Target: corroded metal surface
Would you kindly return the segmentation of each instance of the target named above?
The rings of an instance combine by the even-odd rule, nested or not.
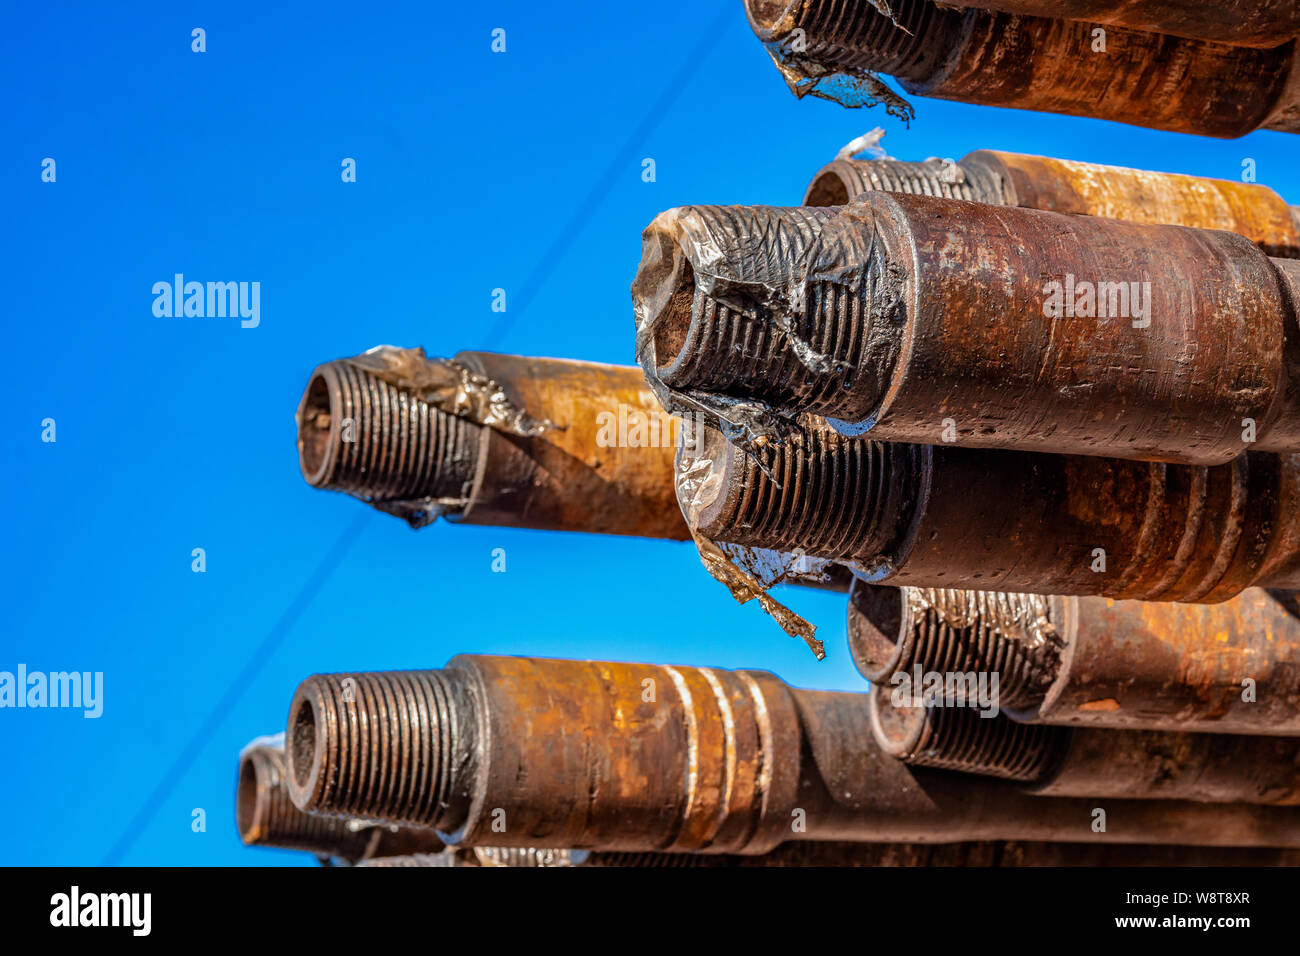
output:
[[[1300,740],[1278,737],[1077,728],[1014,721],[1002,713],[982,712],[972,703],[939,692],[931,701],[898,695],[905,682],[874,684],[872,692],[872,730],[880,747],[910,764],[982,774],[1018,781],[1029,791],[1045,796],[1238,802],[1292,806],[1300,804]],[[961,686],[948,677],[949,686]]]
[[[713,868],[811,866],[859,867],[864,866],[910,867],[921,866],[995,866],[1006,850],[1006,844],[991,841],[944,844],[789,843],[761,855],[685,853],[643,853],[540,850],[529,848],[454,847],[437,854],[424,854],[393,858],[368,860],[358,865],[366,867],[400,867],[567,866],[614,868]],[[1070,856],[1071,845],[1049,845],[1044,849],[1063,858]]]
[[[998,672],[1003,711],[1017,719],[1100,728],[1300,736],[1300,612],[1294,595],[1252,589],[1225,603],[1207,606],[1055,596],[1047,601],[1055,638],[1034,649],[1012,626],[993,628],[980,621],[961,627],[910,600],[906,589],[880,588],[858,583],[850,597],[848,632],[854,661],[867,678],[886,684],[900,671]]]
[[[1270,256],[1300,257],[1300,231],[1293,211],[1276,192],[1260,184],[1165,173],[981,149],[956,162],[935,159],[910,163],[889,159],[837,159],[816,173],[804,198],[803,206],[842,206],[867,191],[919,194],[1154,224],[1168,224],[1236,232],[1254,242]]]
[[[763,856],[675,854],[590,853],[580,865],[606,867],[665,867],[870,866],[874,867],[959,866],[1000,867],[1061,866],[1300,866],[1300,851],[1259,847],[1217,847],[1135,844],[1104,844],[990,841],[944,844],[787,844]],[[357,865],[366,868],[394,868],[479,866],[476,860],[453,848],[441,853],[366,860]]]
[[[751,25],[798,96],[812,93],[853,106],[882,101],[901,116],[908,113],[879,88],[876,74],[891,74],[906,93],[978,104],[1093,117],[1157,129],[1228,138],[1265,128],[1297,132],[1296,41],[1265,50],[1112,26],[1106,29],[1104,50],[1099,48],[1093,24],[1061,19],[938,6],[928,0],[890,0],[894,22],[871,4],[852,0],[795,0],[786,4],[746,0]]]
[[[676,423],[659,408],[636,367],[462,351],[453,362],[498,388],[507,403],[540,424],[527,435],[483,424],[471,413],[458,414],[433,405],[401,380],[385,379],[350,359],[327,363],[315,371],[298,411],[300,461],[304,476],[313,486],[346,491],[419,526],[441,515],[452,521],[679,539],[688,536],[672,495],[672,458]]]
[[[956,701],[939,696],[936,704],[924,703],[923,684],[907,689],[905,702],[891,702],[899,687],[875,683],[871,693],[871,718],[874,740],[886,752],[911,765],[981,774],[1030,784],[1045,779],[1062,760],[1070,744],[1071,731],[1059,727],[1015,722],[995,713],[982,716],[974,700]],[[1060,795],[1104,797],[1125,797],[1131,794],[1100,787]]]
[[[747,439],[776,438],[800,413],[826,416],[842,431],[887,440],[1095,455],[1198,464],[1221,464],[1250,449],[1300,450],[1300,397],[1287,383],[1291,366],[1283,345],[1296,338],[1300,262],[1267,256],[1240,234],[1168,225],[1151,225],[915,195],[873,192],[844,207],[685,207],[662,213],[645,231],[642,263],[633,287],[638,333],[638,361],[670,410],[704,410],[721,426]]]
[[[1293,0],[944,0],[950,5],[985,9],[1025,15],[1062,18],[1242,46],[1273,48],[1300,36],[1300,5]]]
[[[1300,846],[1300,810],[1239,804],[1208,805],[1176,801],[1107,801],[1108,826],[1104,832],[1092,831],[1094,800],[1023,795],[1006,781],[906,766],[872,745],[867,695],[795,690],[763,672],[461,655],[442,671],[317,675],[302,683],[291,706],[286,734],[291,795],[299,808],[435,826],[455,845],[521,845],[589,850],[764,853],[787,841],[946,842],[1005,839],[1214,844],[1224,846]]]
[[[242,842],[246,845],[306,851],[319,857],[355,861],[371,857],[438,852],[444,845],[432,830],[370,823],[362,821],[312,815],[297,808],[291,801],[285,781],[285,756],[282,748],[258,745],[247,748],[241,756],[236,801],[236,823]]]
[[[875,582],[913,586],[1101,596],[1138,600],[1212,603],[1229,599],[1249,586],[1300,587],[1300,456],[1255,453],[1213,468],[1099,458],[885,443],[840,436],[824,428],[806,430],[749,455],[710,429],[695,450],[680,452],[678,467],[708,474],[682,509],[695,529],[712,540],[761,549],[793,551],[855,567],[859,575]]]

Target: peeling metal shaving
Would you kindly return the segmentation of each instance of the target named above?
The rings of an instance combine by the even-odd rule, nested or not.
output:
[[[767,594],[762,581],[748,570],[736,563],[735,556],[730,555],[714,542],[703,536],[695,534],[694,539],[702,563],[712,576],[727,587],[736,601],[742,605],[757,598],[762,608],[791,636],[802,638],[819,661],[826,657],[823,642],[817,639],[815,626]]]
[[[692,454],[687,466],[678,470],[675,480],[678,499],[703,565],[715,579],[726,587],[740,605],[756,598],[764,610],[791,636],[803,639],[819,661],[825,658],[824,643],[816,639],[816,627],[768,594],[769,589],[779,583],[798,580],[813,581],[829,578],[829,563],[794,554],[716,542],[697,531],[700,504],[717,493],[721,475],[714,473],[713,460]],[[684,428],[679,435],[679,444],[696,443]]]

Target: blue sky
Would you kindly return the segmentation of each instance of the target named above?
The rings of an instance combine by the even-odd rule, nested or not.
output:
[[[232,825],[237,751],[251,737],[280,730],[296,683],[315,671],[434,667],[465,651],[765,668],[805,687],[862,688],[844,649],[842,597],[783,591],[792,605],[819,625],[830,656],[821,664],[752,606],[741,608],[703,571],[690,545],[437,524],[418,533],[347,498],[309,489],[297,470],[292,413],[312,367],[384,342],[445,354],[476,348],[632,363],[633,325],[628,289],[640,255],[640,232],[659,210],[686,203],[797,203],[810,176],[852,137],[881,124],[890,153],[908,160],[993,148],[1230,178],[1252,157],[1260,180],[1300,203],[1296,140],[1272,132],[1221,142],[1100,122],[919,100],[911,130],[882,113],[793,99],[746,24],[740,0],[701,0],[677,4],[379,4],[17,4],[3,30],[3,188],[8,398],[0,407],[7,452],[0,669],[102,671],[103,716],[64,710],[0,710],[0,814],[9,821],[0,864],[309,864],[298,854],[243,849]],[[192,279],[260,281],[261,322],[153,316],[151,285],[180,271]],[[491,289],[507,289],[507,315],[491,312]],[[357,183],[340,182],[342,158],[357,160]],[[491,550],[506,548],[508,572],[491,573]],[[506,29],[506,53],[490,52],[492,29]],[[207,572],[191,572],[192,548],[206,549]],[[206,53],[191,52],[192,28],[206,30]],[[44,418],[56,419],[56,443],[40,441]],[[43,158],[56,159],[56,182],[41,182]],[[656,182],[641,179],[645,157],[655,159]],[[206,831],[193,831],[193,809],[205,810]]]

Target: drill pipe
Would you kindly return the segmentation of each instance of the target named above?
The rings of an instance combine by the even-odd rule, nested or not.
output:
[[[375,856],[389,856],[441,850],[443,843],[432,830],[389,826],[307,814],[292,804],[285,783],[285,756],[282,748],[258,745],[250,747],[241,755],[236,800],[236,823],[241,840],[246,845],[307,851],[319,857],[336,858],[352,862]]]
[[[734,854],[590,852],[525,848],[449,848],[438,854],[423,854],[384,860],[370,860],[360,865],[371,867],[462,867],[507,866],[529,867],[552,866],[668,868],[691,867],[880,866],[994,866],[1006,850],[1004,844],[992,841],[946,844],[790,843],[758,856]],[[1067,851],[1074,845],[1059,845]]]
[[[910,844],[847,844],[842,856],[822,853],[822,846],[839,848],[840,844],[789,844],[763,856],[684,854],[589,853],[577,866],[622,867],[882,866],[886,867],[953,866],[1010,867],[1053,866],[1300,866],[1300,851],[1262,847],[1213,847],[1169,845],[1054,843],[995,841],[991,842],[924,845]],[[369,868],[447,867],[474,867],[484,865],[453,847],[440,853],[369,859],[357,865]]]
[[[885,159],[837,159],[816,173],[803,200],[803,206],[841,206],[867,191],[919,194],[1151,224],[1167,224],[1235,232],[1251,240],[1270,256],[1300,258],[1300,227],[1293,209],[1273,190],[1258,184],[1108,166],[1037,156],[979,149],[957,163],[936,159],[914,162]]]
[[[1246,450],[1300,451],[1300,260],[1270,258],[1239,234],[1169,225],[1151,225],[915,195],[872,192],[840,207],[682,207],[661,213],[645,231],[642,263],[632,288],[638,326],[638,359],[649,378],[670,390],[669,402],[712,396],[714,413],[725,418],[736,399],[760,404],[779,419],[804,412],[827,417],[841,431],[880,439],[1205,464],[1228,462]]]
[[[1201,603],[1225,601],[1251,586],[1300,589],[1300,455],[1247,454],[1226,465],[1200,467],[1091,457],[886,443],[810,428],[749,454],[705,426],[695,447],[678,451],[681,505],[691,527],[709,540],[788,553],[800,547],[805,555],[853,567],[860,577],[877,583]],[[1195,612],[1170,611],[1188,621]]]
[[[1276,47],[1300,35],[1300,5],[1293,0],[1177,0],[1052,0],[944,0],[949,5],[1040,17],[1052,17],[1228,44],[1266,49]]]
[[[1300,847],[1300,813],[1288,808],[1179,802],[1107,801],[1105,831],[1093,833],[1095,801],[1024,795],[1003,780],[908,767],[871,745],[868,695],[794,690],[766,672],[464,655],[442,670],[313,676],[301,684],[291,704],[286,733],[290,792],[300,809],[432,826],[452,845],[512,845],[616,851],[690,851],[761,854],[788,840],[939,843],[997,839],[1061,840]]]
[[[898,673],[998,673],[1000,709],[1015,720],[1100,728],[1300,737],[1300,610],[1295,596],[1252,589],[1221,605],[1195,607],[1160,603],[951,590],[877,588],[857,582],[850,595],[848,620],[849,646],[858,669],[871,681],[888,685]]]
[[[345,491],[421,526],[440,513],[457,522],[680,539],[688,536],[672,493],[673,419],[663,414],[637,368],[479,352],[461,352],[451,361],[498,386],[510,404],[544,425],[539,434],[520,436],[435,407],[410,386],[388,380],[346,358],[317,367],[298,408],[298,447],[302,474],[314,487]],[[428,364],[420,353],[416,367]]]
[[[908,682],[872,686],[872,732],[879,747],[908,764],[982,774],[1021,782],[1023,789],[1044,796],[1237,802],[1292,806],[1300,804],[1300,741],[1294,738],[1078,728],[1016,722],[999,713],[980,712],[957,674],[956,694],[936,693],[934,701],[919,700],[921,688],[906,686],[914,679],[908,674]]]
[[[812,91],[852,107],[862,103],[862,77],[891,74],[906,93],[968,103],[1092,117],[1144,127],[1224,138],[1239,137],[1259,128],[1300,133],[1300,71],[1294,39],[1271,49],[1256,49],[1115,27],[1107,28],[1103,48],[1098,50],[1093,24],[972,9],[956,10],[925,0],[889,0],[895,22],[861,0],[745,0],[751,26],[798,96]]]

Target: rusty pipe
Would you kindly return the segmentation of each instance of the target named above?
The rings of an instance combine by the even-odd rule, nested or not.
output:
[[[858,581],[850,595],[848,621],[849,644],[856,666],[870,681],[888,684],[900,673],[998,673],[1000,709],[1015,720],[1098,728],[1300,737],[1300,609],[1294,594],[1252,589],[1225,603],[1208,606],[954,590],[877,588]]]
[[[360,865],[370,867],[632,867],[645,868],[708,867],[712,868],[808,866],[951,866],[994,865],[1004,852],[1005,843],[990,841],[943,844],[788,843],[762,855],[727,854],[577,851],[527,848],[453,847],[436,854],[422,854],[396,858],[368,860]]]
[[[297,412],[299,461],[304,478],[315,487],[345,491],[420,526],[441,515],[458,522],[681,539],[688,536],[671,491],[675,421],[661,411],[636,367],[464,351],[451,360],[426,360],[421,350],[386,349],[324,364],[315,369]]]
[[[1295,40],[1267,49],[1257,49],[1115,27],[1108,28],[1100,45],[1092,24],[1060,19],[939,6],[929,0],[889,0],[894,22],[870,4],[851,0],[745,0],[750,24],[797,96],[813,93],[852,106],[883,97],[874,75],[891,74],[905,93],[975,104],[1083,116],[1157,129],[1224,138],[1238,137],[1260,128],[1294,133],[1300,130],[1300,74]]]
[[[756,405],[767,418],[789,420],[801,412],[826,417],[841,431],[877,439],[1207,464],[1227,462],[1246,450],[1300,451],[1300,260],[1270,258],[1239,234],[1169,225],[1151,225],[915,195],[872,192],[840,207],[683,207],[660,214],[645,231],[642,260],[632,291],[637,317],[638,361],[669,406],[700,407],[725,421]]]
[[[364,821],[316,816],[302,811],[293,805],[285,785],[285,755],[281,746],[255,743],[241,753],[236,798],[236,824],[242,842],[246,845],[307,851],[318,857],[339,859],[354,862],[374,856],[390,856],[421,852],[436,852],[442,848],[442,842],[432,830],[376,824]]]
[[[844,206],[863,192],[874,191],[927,195],[1151,224],[1167,224],[1235,232],[1251,240],[1270,256],[1300,258],[1300,227],[1293,209],[1274,191],[1259,184],[1101,165],[1060,159],[980,149],[955,162],[939,159],[911,162],[888,159],[838,159],[819,170],[808,187],[803,206]]]
[[[1300,5],[1291,0],[1144,0],[1136,3],[1130,0],[963,0],[944,0],[949,5],[1039,17],[1051,17],[1240,46],[1270,49],[1300,36]]]
[[[514,845],[616,851],[764,853],[787,841],[922,842],[1011,839],[1170,843],[1207,842],[1228,846],[1300,846],[1300,811],[1242,804],[1208,805],[1176,801],[1107,801],[1107,829],[1094,833],[1096,801],[1023,795],[1004,781],[908,767],[872,746],[867,695],[794,690],[767,673],[688,667],[460,655],[445,670],[314,676],[303,682],[291,703],[286,733],[290,792],[299,809],[435,827],[454,845]]]
[[[1300,866],[1300,851],[1262,847],[1218,847],[1134,844],[1104,844],[990,841],[944,844],[788,844],[762,856],[731,855],[591,853],[574,865],[608,867],[671,867],[870,866],[899,867],[974,866],[987,867],[1088,866]],[[479,867],[478,858],[453,847],[439,853],[365,860],[357,865],[365,868]]]
[[[1203,467],[1076,456],[886,443],[841,436],[825,428],[807,428],[749,454],[707,426],[698,440],[678,453],[679,499],[690,526],[704,538],[733,545],[791,552],[850,566],[866,581],[906,586],[1102,596],[1137,600],[1214,603],[1230,599],[1248,587],[1300,588],[1300,456],[1251,453],[1223,466]]]
[[[945,680],[946,690],[924,694],[921,682],[927,679],[919,667],[914,674],[897,675],[890,682],[873,684],[871,716],[874,739],[882,749],[909,764],[983,774],[1018,781],[1024,790],[1045,796],[1238,802],[1292,806],[1300,804],[1300,739],[1222,734],[1076,728],[1014,721],[998,711],[995,692],[991,708],[966,689],[982,676],[974,672],[931,672],[933,680]]]

